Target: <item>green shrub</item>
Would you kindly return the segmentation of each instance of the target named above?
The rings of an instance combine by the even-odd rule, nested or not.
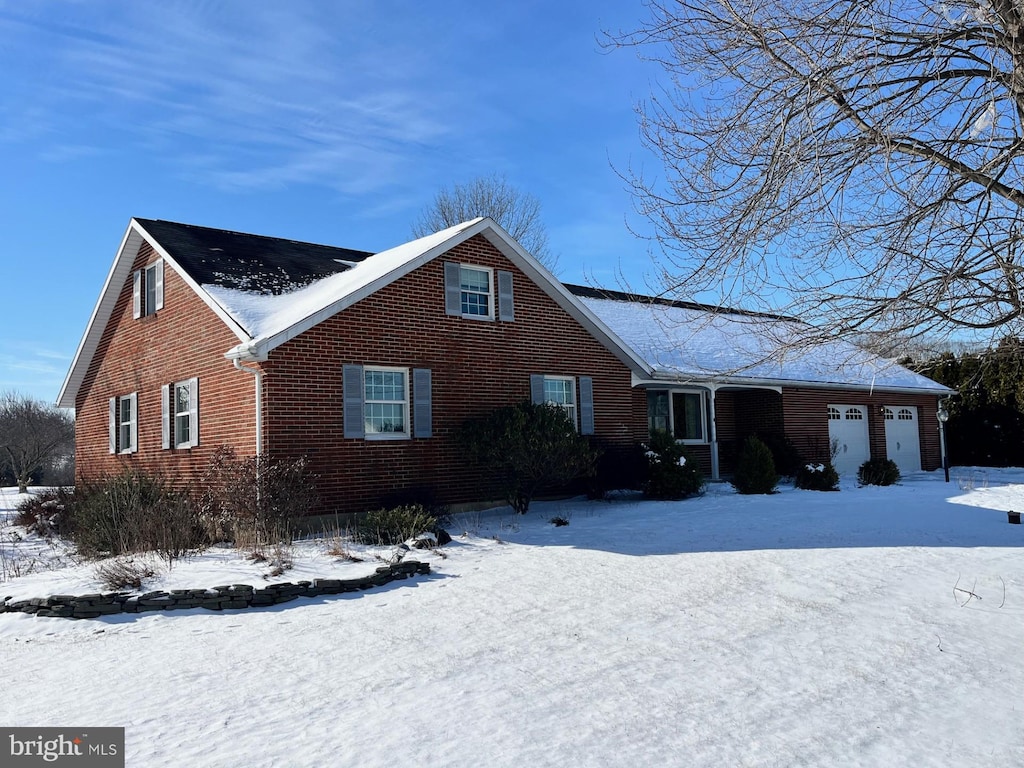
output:
[[[796,488],[819,491],[839,491],[839,476],[830,460],[826,462],[801,464],[795,475],[794,484]]]
[[[900,480],[900,473],[897,465],[893,460],[885,458],[874,458],[863,463],[858,470],[858,484],[863,485],[871,485],[886,486],[894,484]]]
[[[775,491],[778,481],[778,476],[771,451],[760,439],[752,435],[746,440],[739,456],[732,483],[738,492],[742,494],[769,494]]]
[[[80,484],[76,489],[69,510],[70,535],[81,553],[89,557],[109,556],[152,551],[171,561],[206,545],[208,541],[197,507],[186,492],[173,488],[159,476],[149,475],[137,470],[126,469],[121,474],[95,482]]]
[[[671,434],[664,430],[653,430],[648,443],[644,448],[648,466],[647,478],[642,489],[648,498],[676,500],[699,494],[704,490],[705,484],[698,462],[690,456],[683,445],[675,440]]]
[[[70,532],[70,522],[67,509],[73,503],[74,487],[46,488],[34,493],[17,504],[14,524],[25,527],[28,531],[43,537],[64,536]]]
[[[770,450],[774,461],[776,472],[781,475],[794,478],[805,464],[801,454],[795,443],[790,438],[783,434],[775,432],[759,432],[755,434]]]
[[[381,509],[369,512],[359,519],[355,533],[356,539],[361,543],[379,546],[398,544],[426,532],[435,532],[439,522],[419,504],[411,504],[387,509]]]
[[[508,503],[517,513],[524,514],[534,496],[543,489],[550,489],[593,474],[597,455],[586,438],[580,435],[566,411],[558,406],[523,402],[516,405],[498,409],[482,419],[471,421],[464,425],[461,437],[469,460],[486,468],[498,481]]]

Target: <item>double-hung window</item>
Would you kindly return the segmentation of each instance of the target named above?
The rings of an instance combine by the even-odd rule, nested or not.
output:
[[[576,383],[574,377],[554,376],[545,376],[543,381],[544,391],[543,399],[546,404],[562,408],[572,422],[574,426],[578,424],[576,403]]]
[[[137,393],[132,393],[127,395],[110,398],[109,403],[109,453],[135,453],[138,449],[138,404]]]
[[[133,318],[138,318],[154,314],[163,307],[164,295],[164,262],[160,259],[142,269],[135,271],[133,279]]]
[[[198,378],[193,378],[164,386],[161,393],[162,405],[162,448],[186,449],[199,445],[199,405]]]
[[[677,440],[695,443],[707,442],[704,395],[700,392],[649,390],[647,397],[649,431],[662,430],[670,432]]]
[[[409,405],[408,368],[375,368],[367,366],[364,370],[364,429],[367,437],[386,438],[409,438]]]
[[[459,272],[460,278],[460,298],[461,312],[464,317],[476,317],[486,319],[493,319],[493,295],[492,272],[489,268],[466,266],[460,266]]]

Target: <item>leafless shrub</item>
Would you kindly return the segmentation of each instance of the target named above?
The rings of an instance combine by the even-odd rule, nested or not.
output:
[[[94,567],[94,572],[103,586],[110,590],[118,591],[128,589],[137,590],[141,589],[144,581],[157,575],[157,571],[153,564],[140,557],[130,556],[120,556],[99,563]]]

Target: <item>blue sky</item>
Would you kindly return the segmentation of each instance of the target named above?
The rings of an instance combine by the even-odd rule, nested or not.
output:
[[[660,72],[631,50],[603,51],[597,41],[602,31],[631,28],[645,16],[641,0],[603,0],[507,3],[350,1],[178,0],[144,3],[121,0],[0,0],[0,199],[0,265],[0,388],[54,402],[130,217],[156,218],[380,251],[411,238],[411,225],[441,186],[496,172],[539,199],[562,280],[616,286],[619,271],[637,288],[652,269],[646,242],[628,233],[626,219],[643,229],[616,169],[657,165],[640,145],[634,103],[648,95]]]

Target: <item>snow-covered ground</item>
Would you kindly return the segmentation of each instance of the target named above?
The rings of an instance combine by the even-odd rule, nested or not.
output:
[[[743,497],[717,485],[701,498],[670,504],[624,497],[612,502],[538,502],[523,519],[503,510],[457,517],[443,554],[425,553],[434,573],[373,590],[246,611],[153,613],[80,621],[0,614],[0,652],[4,673],[0,723],[9,726],[125,726],[129,766],[817,766],[1019,766],[1024,764],[1024,526],[1008,525],[1006,509],[1024,509],[1024,470],[955,469],[948,486],[939,473],[914,475],[897,487],[822,493],[786,489],[771,497]],[[32,540],[35,572],[0,584],[0,596],[99,590],[91,564],[73,564],[74,556]],[[146,589],[264,582],[264,568],[226,550],[211,550],[150,581]],[[295,546],[295,569],[272,581],[363,573],[379,564],[368,551],[360,564],[328,556],[324,541]],[[8,489],[0,499],[0,509],[11,509],[17,496]],[[571,520],[564,528],[547,523],[556,514]]]

